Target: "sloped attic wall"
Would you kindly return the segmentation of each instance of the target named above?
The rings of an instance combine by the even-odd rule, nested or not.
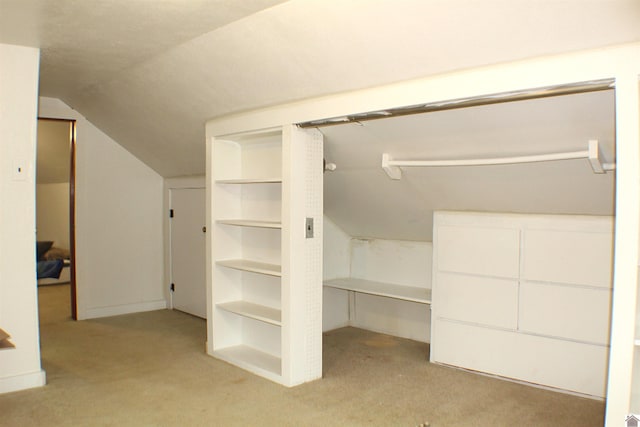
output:
[[[326,161],[337,163],[337,171],[325,173],[324,199],[326,215],[352,237],[431,241],[433,210],[469,210],[502,212],[613,215],[614,206],[615,172],[594,174],[587,160],[568,160],[529,164],[489,166],[417,168],[404,168],[401,181],[390,180],[381,167],[381,157],[386,151],[393,159],[414,160],[468,159],[531,155],[585,150],[590,139],[598,139],[609,162],[613,160],[615,135],[614,90],[603,91],[511,102],[368,121],[360,123],[323,127]]]
[[[76,183],[75,187],[76,207],[75,230],[77,302],[79,319],[103,317],[127,313],[161,309],[166,307],[163,282],[163,242],[162,238],[163,210],[163,178],[95,126],[77,111],[55,98],[39,97],[39,117],[70,119],[76,120],[77,141],[76,146]]]

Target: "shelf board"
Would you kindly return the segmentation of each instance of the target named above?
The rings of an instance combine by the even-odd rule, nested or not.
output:
[[[226,219],[224,220],[217,220],[216,223],[229,225],[249,227],[268,228],[277,229],[281,229],[283,225],[279,222],[273,221],[249,220],[239,219]]]
[[[216,261],[216,264],[230,268],[237,269],[237,270],[246,271],[263,274],[281,277],[281,266],[277,265],[242,259],[231,259],[229,260],[220,260]]]
[[[229,302],[216,304],[217,307],[229,312],[231,312],[242,316],[251,318],[277,326],[281,326],[281,310],[245,301],[233,301]]]
[[[15,348],[15,345],[9,340],[11,337],[9,333],[0,328],[0,349],[11,349]]]
[[[213,355],[218,358],[254,373],[264,376],[274,381],[281,382],[281,359],[248,346],[244,345],[238,345],[214,351]]]
[[[640,338],[636,338],[634,341],[634,345],[638,347],[640,347]]]
[[[330,280],[323,281],[324,286],[351,291],[392,298],[426,304],[431,304],[431,290],[423,288],[379,282],[354,278],[339,278]]]
[[[15,349],[15,345],[7,339],[5,339],[0,341],[0,350],[5,349]]]
[[[282,183],[282,178],[243,178],[239,179],[226,179],[214,180],[218,184],[249,184],[272,183]]]

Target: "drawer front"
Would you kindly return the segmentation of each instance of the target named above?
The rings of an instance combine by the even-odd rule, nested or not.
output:
[[[611,288],[612,278],[613,242],[611,233],[569,231],[525,230],[523,240],[523,279],[527,280],[575,284]]]
[[[456,320],[515,330],[517,326],[518,280],[472,276],[446,273],[438,273],[436,282],[437,286],[434,292],[433,312],[434,316]]]
[[[438,346],[431,346],[431,361],[520,380],[600,397],[605,397],[608,347],[574,342],[513,332],[480,327],[443,320],[438,320],[434,330],[437,334]],[[432,337],[435,343],[436,337]]]
[[[438,226],[437,231],[437,267],[438,271],[455,272],[500,277],[517,278],[519,274],[519,258],[520,232],[516,229],[494,228],[484,228],[461,226]]]
[[[521,284],[520,297],[519,328],[523,331],[575,340],[607,345],[609,340],[611,293],[608,289],[588,288],[583,288],[549,284],[525,282]]]

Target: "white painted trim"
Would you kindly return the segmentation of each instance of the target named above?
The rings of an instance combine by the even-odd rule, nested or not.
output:
[[[213,152],[214,138],[206,138],[205,155],[206,159],[205,200],[205,225],[207,229],[205,240],[205,274],[206,288],[207,310],[207,330],[205,346],[207,354],[214,355],[213,328],[213,307],[212,280],[213,265],[212,261],[213,251],[213,240],[212,236],[213,232],[212,204],[213,170]]]
[[[540,389],[568,395],[590,399],[598,401],[604,401],[605,399],[599,396],[592,395],[564,389],[535,383],[502,376],[483,372],[459,367],[438,362],[432,362],[433,364],[451,369],[467,372],[486,377],[528,386]]]
[[[39,387],[46,385],[46,374],[44,370],[40,370],[40,371],[24,374],[4,378],[0,378],[0,393],[5,393]]]
[[[332,95],[222,117],[206,122],[206,137],[231,134],[249,130],[266,129],[288,123],[300,123],[373,111],[475,97],[598,80],[615,78],[623,65],[632,69],[640,69],[640,43],[632,43],[607,48],[563,54],[477,68],[427,77],[384,86]]]
[[[622,423],[630,411],[633,371],[639,367],[633,367],[634,341],[634,331],[636,323],[637,309],[638,272],[637,265],[639,257],[638,243],[640,208],[640,161],[640,106],[639,81],[640,67],[631,65],[622,69],[616,79],[616,157],[617,161],[616,178],[616,201],[614,279],[614,288],[612,301],[611,342],[605,421],[605,426],[616,426]]]
[[[106,307],[93,308],[86,311],[83,315],[81,320],[96,318],[115,316],[119,315],[142,312],[166,309],[167,307],[167,301],[163,300],[121,305]]]
[[[163,201],[163,248],[164,270],[164,279],[162,284],[165,298],[167,302],[167,308],[173,309],[173,296],[169,289],[173,274],[171,268],[172,263],[171,254],[171,223],[168,213],[172,206],[171,199],[171,191],[175,189],[206,189],[206,183],[205,175],[198,175],[194,176],[189,176],[169,178],[164,180]]]
[[[201,188],[205,188],[206,184],[204,175],[199,175],[197,176],[187,176],[183,177],[169,178],[165,179],[165,190],[176,189]]]

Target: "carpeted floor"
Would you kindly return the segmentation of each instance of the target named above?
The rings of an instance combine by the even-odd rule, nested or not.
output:
[[[69,320],[68,286],[40,287],[42,361],[49,383],[41,388],[0,395],[0,425],[13,426],[419,426],[593,426],[603,425],[604,403],[482,376],[428,363],[428,345],[353,328],[333,331],[324,335],[324,379],[288,389],[207,356],[204,352],[206,326],[203,320],[175,311],[166,310],[78,322]]]

